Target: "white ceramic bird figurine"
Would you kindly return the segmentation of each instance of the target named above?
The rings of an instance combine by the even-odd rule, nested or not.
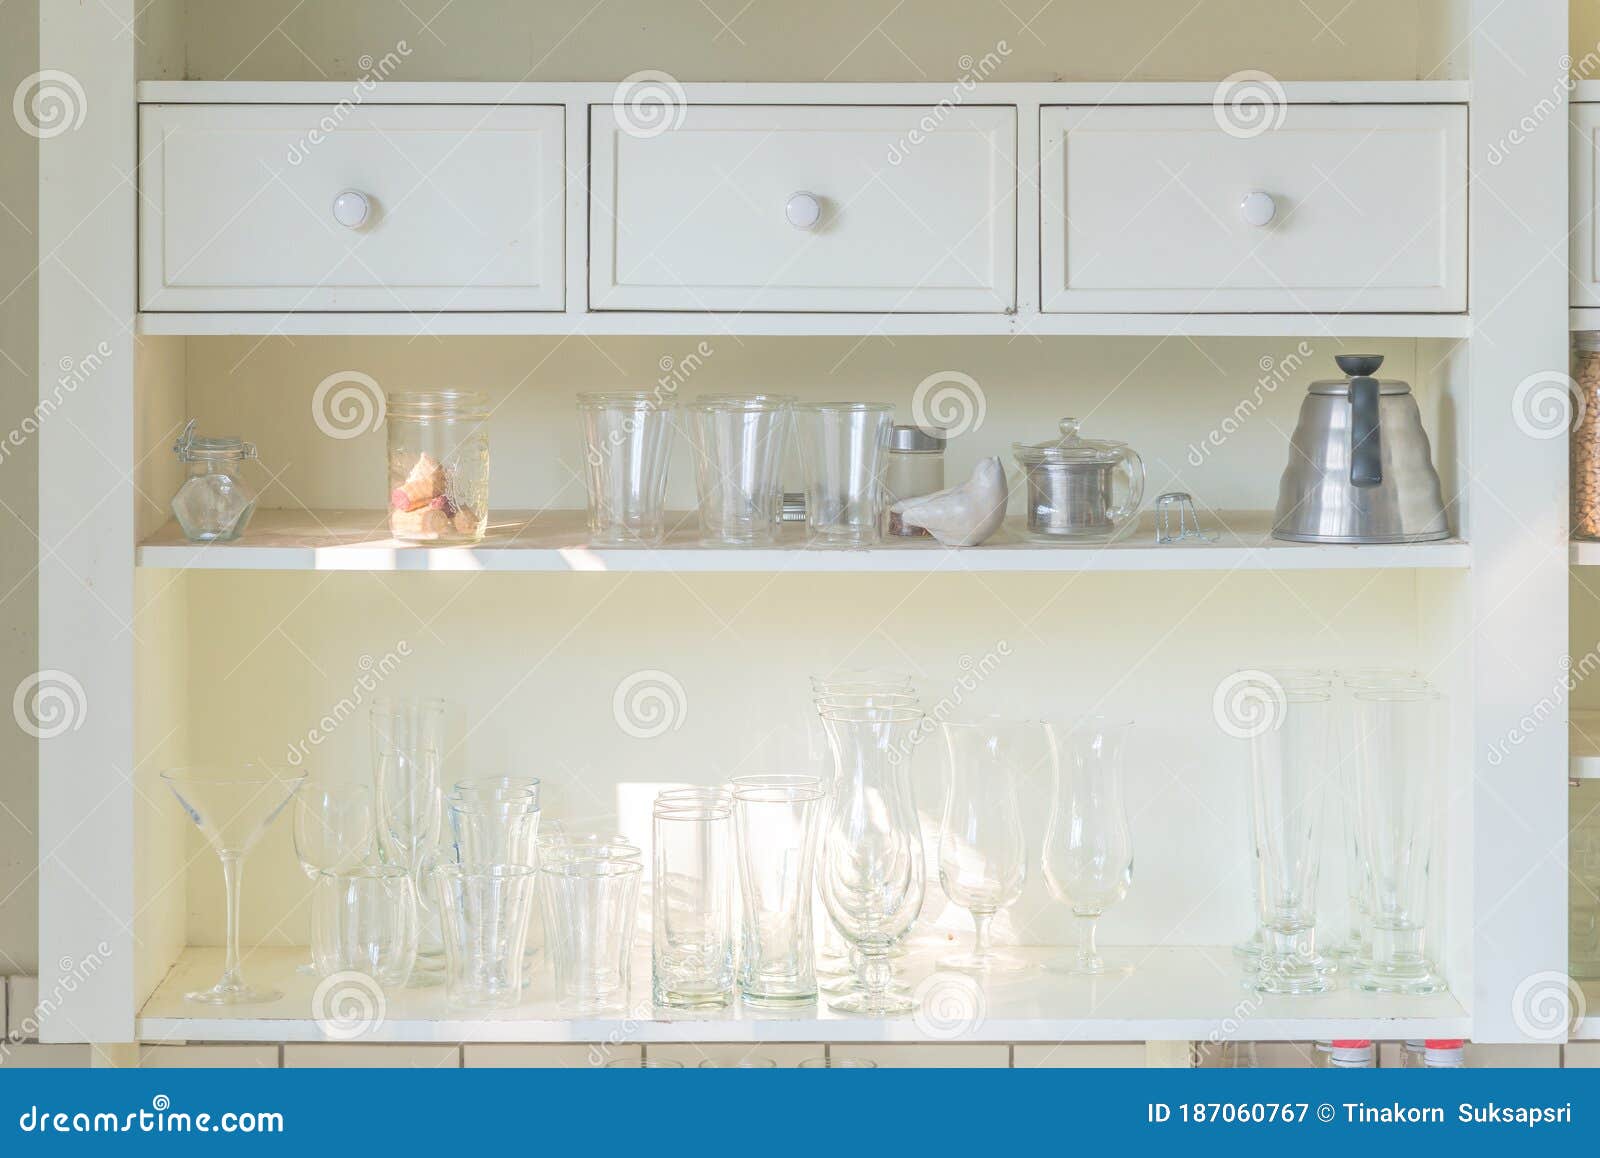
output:
[[[979,546],[1000,528],[1004,520],[1008,493],[1006,476],[999,456],[979,460],[968,482],[932,494],[898,502],[891,509],[908,526],[925,529],[941,544],[954,547]]]

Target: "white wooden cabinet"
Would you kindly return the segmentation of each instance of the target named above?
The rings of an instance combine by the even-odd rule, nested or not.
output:
[[[1466,109],[1460,106],[1288,105],[1264,111],[1259,126],[1238,127],[1217,106],[1059,107],[1042,110],[1041,173],[1042,306],[1046,311],[1167,312],[1454,312],[1466,309],[1467,225]]]
[[[591,107],[590,305],[594,309],[929,312],[1006,312],[1015,306],[1015,109],[1010,107],[694,106],[677,110],[682,122],[657,131],[632,124],[627,106]]]
[[[146,311],[329,311],[560,310],[564,300],[564,186],[563,115],[560,107],[358,107],[346,105],[271,104],[267,105],[147,105],[141,110],[140,303]]]

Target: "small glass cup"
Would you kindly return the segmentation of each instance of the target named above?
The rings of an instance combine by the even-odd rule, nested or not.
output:
[[[711,1069],[718,1068],[751,1069],[768,1069],[777,1068],[776,1060],[768,1057],[755,1056],[744,1057],[734,1061],[723,1061],[712,1058],[706,1058],[697,1063],[697,1068]]]
[[[884,456],[893,424],[893,405],[869,403],[807,403],[795,407],[798,441],[805,476],[807,524],[811,542],[821,545],[855,548],[879,542]]]
[[[467,1008],[508,1008],[517,1004],[525,982],[525,946],[530,914],[534,901],[535,869],[522,865],[495,865],[485,866],[441,865],[433,875],[438,892],[446,953],[446,996],[452,1006]]]
[[[393,538],[413,542],[476,543],[484,537],[488,515],[489,453],[487,430],[489,406],[483,393],[442,390],[410,393],[392,393],[387,396],[388,463],[390,531]]]
[[[653,962],[653,999],[657,1005],[680,1008],[724,1007],[732,1000],[734,985],[734,857],[731,800],[725,792],[711,797],[657,800],[654,812]]]
[[[680,1069],[685,1068],[682,1062],[672,1059],[623,1059],[619,1058],[610,1060],[604,1063],[604,1068],[649,1068]]]
[[[647,391],[587,392],[577,396],[585,440],[590,541],[601,546],[654,546],[665,538],[664,504],[669,460],[668,451],[674,404]]]
[[[780,473],[794,399],[788,396],[727,394],[703,396],[687,406],[694,453],[702,544],[712,546],[749,546],[770,544],[776,536],[783,494]]]
[[[638,896],[643,867],[639,861],[583,859],[567,861],[547,858],[540,868],[540,893],[547,949],[552,960],[557,998],[563,1010],[570,1012],[596,1012],[626,1004],[631,973],[631,953],[636,925]]]
[[[402,987],[408,982],[416,956],[418,930],[416,896],[409,872],[395,865],[372,865],[341,871],[325,871],[318,873],[312,896],[312,955],[317,972],[325,977],[352,971],[367,974],[384,987]]]
[[[522,791],[531,794],[535,807],[539,808],[542,780],[534,775],[505,775],[468,777],[457,780],[452,787],[453,794],[464,797],[470,793],[480,794],[499,791],[508,792]]]
[[[454,796],[447,802],[456,862],[466,866],[501,865],[520,865],[532,868],[538,864],[537,840],[540,812],[534,796],[525,790],[473,789],[468,796]]]
[[[797,1068],[860,1068],[865,1069],[878,1068],[878,1063],[873,1060],[856,1056],[835,1055],[804,1059],[799,1063]]]

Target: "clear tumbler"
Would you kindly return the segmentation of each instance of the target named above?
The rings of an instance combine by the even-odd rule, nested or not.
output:
[[[342,871],[325,871],[318,874],[312,896],[312,956],[318,973],[325,977],[352,970],[369,975],[385,987],[402,987],[409,979],[416,956],[418,930],[416,896],[412,880],[406,869],[391,865],[373,865]]]
[[[879,540],[884,456],[893,422],[893,406],[886,404],[862,403],[813,403],[796,406],[798,441],[805,478],[808,532],[813,543],[851,547],[870,545]]]
[[[653,1000],[659,1005],[682,1008],[721,1007],[731,1002],[734,983],[734,843],[731,804],[723,797],[695,801],[659,800],[654,808],[653,953]]]
[[[768,544],[775,538],[782,498],[781,469],[794,399],[784,395],[705,395],[688,406],[694,455],[702,543],[713,546],[744,546]]]
[[[501,864],[537,867],[537,839],[540,811],[532,794],[524,790],[492,789],[459,789],[448,802],[449,816],[454,843],[455,860],[462,865],[473,866]]]
[[[559,859],[547,857],[540,868],[541,900],[547,950],[552,961],[558,1001],[567,1012],[596,1012],[625,1005],[628,993],[642,863],[633,860]]]
[[[743,909],[739,985],[743,1002],[756,1007],[782,1008],[816,1001],[817,993],[814,959],[813,888],[816,849],[825,794],[819,779],[790,778],[788,784],[773,776],[735,784],[733,809]]]
[[[535,869],[520,865],[465,866],[443,865],[435,870],[434,879],[439,899],[446,954],[446,993],[450,1005],[468,1008],[507,1008],[517,1004],[525,982],[525,945],[535,888]]]
[[[580,393],[578,403],[584,434],[587,475],[589,529],[592,543],[612,546],[657,545],[665,536],[664,504],[674,403],[648,391]]]

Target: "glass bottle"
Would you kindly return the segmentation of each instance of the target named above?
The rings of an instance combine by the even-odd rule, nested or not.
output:
[[[1424,1068],[1465,1068],[1464,1055],[1465,1043],[1463,1039],[1427,1039],[1424,1044],[1423,1064]]]
[[[489,467],[487,428],[489,409],[485,396],[475,392],[444,390],[387,395],[388,472],[390,532],[398,540],[423,543],[473,543],[481,540],[487,527]]]
[[[1571,535],[1580,539],[1600,539],[1600,332],[1581,332],[1573,335],[1572,377],[1577,391],[1578,420],[1570,438]]]
[[[1337,1039],[1331,1042],[1332,1047],[1329,1064],[1331,1068],[1375,1068],[1376,1063],[1374,1046],[1371,1040],[1363,1039]]]
[[[197,420],[189,420],[173,448],[186,471],[186,478],[171,501],[171,509],[187,539],[200,542],[235,540],[244,532],[254,511],[257,499],[255,492],[243,479],[243,463],[257,458],[256,447],[235,437],[202,437],[195,434]]]
[[[929,532],[919,527],[909,527],[889,509],[897,502],[922,497],[945,489],[944,459],[946,440],[943,431],[931,431],[915,425],[893,425],[884,459],[883,504],[886,520],[885,534],[896,537],[923,538],[931,537]]]

